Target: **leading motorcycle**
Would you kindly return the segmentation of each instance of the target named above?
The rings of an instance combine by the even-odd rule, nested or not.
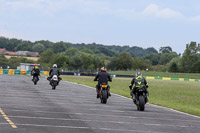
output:
[[[36,84],[37,86],[37,83],[39,80],[38,74],[34,71],[32,73],[32,80],[35,86]]]
[[[32,82],[33,80],[34,85],[37,85],[38,80],[39,82],[39,77],[37,76],[33,76]]]

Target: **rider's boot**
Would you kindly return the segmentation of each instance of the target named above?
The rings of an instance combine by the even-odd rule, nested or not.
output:
[[[97,95],[97,99],[101,97],[100,96],[98,92]]]
[[[110,90],[110,86],[108,86],[108,96],[111,96]]]
[[[108,92],[108,96],[111,96],[111,94],[109,90]]]
[[[136,102],[135,94],[132,94],[132,98],[134,103]]]
[[[149,94],[147,90],[146,97],[146,104],[148,101]]]
[[[97,99],[100,98],[100,93],[98,89],[97,88],[96,86],[96,90],[97,96],[96,97]]]

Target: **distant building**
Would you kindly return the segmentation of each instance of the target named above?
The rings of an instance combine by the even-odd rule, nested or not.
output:
[[[18,51],[17,50],[16,55],[24,55],[24,56],[28,55],[29,51]]]
[[[39,56],[39,53],[37,52],[23,51],[17,51],[16,54],[17,55],[30,56],[34,56],[35,57]]]
[[[39,54],[38,52],[29,52],[28,55],[36,57],[40,55]]]
[[[29,71],[27,70],[32,70],[34,66],[34,64],[24,63],[20,63],[20,66],[17,67],[17,70],[24,70]],[[36,64],[38,65],[39,68],[40,66],[40,64]]]
[[[8,51],[6,51],[6,54],[11,55],[16,55],[16,52]]]
[[[0,54],[6,55],[4,54],[11,55],[16,55],[16,52],[11,51],[7,51],[5,48],[1,49],[0,50]]]
[[[6,54],[6,49],[4,48],[2,49],[0,49],[0,54]]]
[[[0,54],[7,55],[5,54],[10,55],[18,55],[27,56],[31,56],[35,57],[39,56],[39,53],[37,52],[23,51],[19,51],[15,52],[11,51],[6,51],[6,49],[4,48],[2,49],[0,49]]]

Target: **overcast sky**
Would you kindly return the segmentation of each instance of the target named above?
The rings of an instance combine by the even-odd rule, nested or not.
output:
[[[185,49],[186,44],[192,41],[200,42],[200,0],[0,0],[0,36],[15,38],[33,41],[42,40],[47,40],[55,42],[60,41],[75,43],[91,43],[95,42],[99,44],[110,45],[118,45],[122,46],[126,45],[133,46],[139,46],[144,48],[151,47],[158,49],[162,46],[171,46],[173,50],[179,53],[183,53]]]

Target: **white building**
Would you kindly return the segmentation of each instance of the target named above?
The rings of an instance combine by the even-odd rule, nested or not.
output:
[[[17,67],[17,70],[24,70],[29,71],[27,70],[32,70],[34,66],[34,64],[24,63],[20,63],[20,66]],[[40,66],[40,64],[36,64],[38,65],[39,68]]]

